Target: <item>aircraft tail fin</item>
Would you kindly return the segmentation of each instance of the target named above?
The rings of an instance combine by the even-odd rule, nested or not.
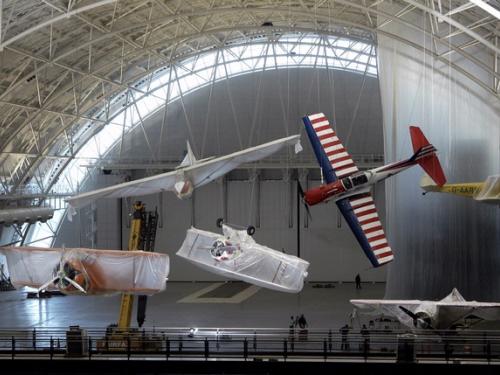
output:
[[[414,152],[415,152],[411,159],[417,162],[437,185],[442,187],[446,182],[446,178],[445,176],[438,158],[436,154],[436,150],[433,145],[429,143],[425,136],[419,127],[414,126],[410,126],[410,133]]]
[[[183,160],[179,166],[178,167],[178,168],[190,166],[196,163],[197,160],[191,148],[189,141],[187,141],[187,149],[186,154]]]

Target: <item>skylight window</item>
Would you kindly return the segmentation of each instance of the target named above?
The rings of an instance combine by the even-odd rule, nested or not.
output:
[[[245,43],[232,43],[220,50],[211,50],[194,57],[190,57],[171,66],[159,69],[147,77],[142,77],[134,86],[147,94],[131,91],[116,95],[108,111],[101,110],[100,118],[109,122],[99,131],[95,133],[95,123],[91,126],[81,126],[75,134],[73,143],[82,147],[74,147],[75,155],[67,149],[57,153],[71,155],[72,160],[64,166],[64,170],[60,173],[61,163],[47,162],[44,186],[50,187],[50,191],[75,193],[89,175],[89,169],[81,165],[92,165],[97,162],[120,141],[122,136],[130,131],[143,120],[164,106],[166,102],[170,103],[191,92],[221,80],[244,74],[250,74],[256,71],[289,68],[311,67],[329,69],[338,69],[377,77],[376,57],[373,45],[336,36],[287,34],[270,43],[267,38],[257,38]],[[36,246],[49,246],[63,217],[63,211],[59,211],[49,223],[32,225],[27,241]]]

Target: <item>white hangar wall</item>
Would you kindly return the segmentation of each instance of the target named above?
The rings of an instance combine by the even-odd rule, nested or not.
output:
[[[423,197],[418,185],[423,171],[416,167],[386,182],[386,205],[388,237],[395,251],[395,260],[388,268],[387,298],[442,298],[456,286],[466,298],[487,301],[500,299],[500,211],[498,206],[481,204],[469,199],[443,194],[429,194]],[[488,175],[500,173],[500,101],[446,64],[439,62],[409,46],[379,34],[378,39],[378,62],[382,104],[384,116],[384,137],[387,161],[399,160],[411,152],[408,124],[418,124],[439,152],[439,157],[449,182],[470,182],[483,181]],[[410,31],[393,21],[383,28],[418,44],[432,48],[430,39],[414,31]],[[492,63],[475,46],[467,50],[486,63]],[[467,63],[454,54],[450,54],[451,60],[460,66]],[[421,27],[428,28],[428,18],[421,18]]]
[[[180,158],[185,148],[185,140],[189,138],[198,157],[220,155],[241,149],[238,138],[239,132],[245,148],[250,144],[254,145],[301,131],[304,150],[300,157],[310,159],[314,157],[301,121],[303,115],[319,111],[325,112],[332,121],[335,117],[339,134],[353,154],[383,154],[382,121],[378,83],[376,78],[367,77],[364,83],[361,75],[350,73],[308,69],[286,69],[236,77],[199,90],[169,105],[165,124],[161,132],[164,113],[160,111],[145,121],[145,131],[157,160]],[[174,255],[183,241],[187,229],[193,224],[198,228],[217,232],[216,219],[224,214],[223,191],[226,191],[226,209],[228,222],[241,225],[257,224],[260,219],[255,238],[258,242],[297,256],[296,191],[295,180],[284,182],[283,175],[289,171],[289,164],[284,161],[283,170],[264,171],[261,175],[259,201],[256,192],[258,186],[250,178],[249,172],[241,170],[230,174],[225,182],[215,181],[195,191],[194,198],[182,201],[169,192],[140,198],[149,210],[160,209],[161,220],[156,239],[156,251],[168,253],[171,258],[171,281],[222,280],[217,276],[206,272]],[[358,272],[364,281],[385,281],[385,269],[372,269],[344,220],[339,221],[339,215],[334,202],[311,207],[312,220],[305,225],[304,210],[301,206],[301,257],[311,262],[308,281],[352,281]],[[128,245],[127,215],[129,211],[126,200],[122,201],[121,212],[117,201],[99,200],[94,207],[81,209],[74,223],[64,222],[55,245],[70,244],[90,246],[93,239],[95,247],[114,248]],[[143,132],[139,127],[126,137],[122,145],[122,158],[143,160],[152,157]],[[102,186],[114,183],[124,175],[98,175],[89,180],[89,185]],[[380,214],[384,218],[384,190],[382,186],[376,190],[376,199]],[[310,173],[309,187],[319,184],[319,174],[316,169]],[[96,236],[77,233],[93,233],[89,226],[97,228]],[[119,153],[118,147],[109,154],[115,158]],[[121,225],[122,239],[115,236]],[[134,173],[134,178],[142,177],[142,173]],[[116,219],[121,213],[121,223]],[[359,110],[355,109],[359,98]]]

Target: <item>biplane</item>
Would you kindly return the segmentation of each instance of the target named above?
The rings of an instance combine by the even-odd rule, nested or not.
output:
[[[51,291],[58,290],[65,294],[98,295],[104,295],[118,293],[127,293],[145,295],[155,294],[165,289],[167,277],[169,272],[169,257],[165,254],[137,251],[102,250],[79,248],[49,248],[27,247],[0,247],[0,253],[6,256],[8,269],[12,284],[16,287],[30,287],[42,291],[46,290]]]

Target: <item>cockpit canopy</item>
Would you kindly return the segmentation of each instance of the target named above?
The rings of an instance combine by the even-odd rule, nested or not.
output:
[[[365,173],[360,173],[347,177],[346,177],[341,180],[346,190],[352,189],[352,188],[357,186],[362,185],[368,182],[368,178]]]

